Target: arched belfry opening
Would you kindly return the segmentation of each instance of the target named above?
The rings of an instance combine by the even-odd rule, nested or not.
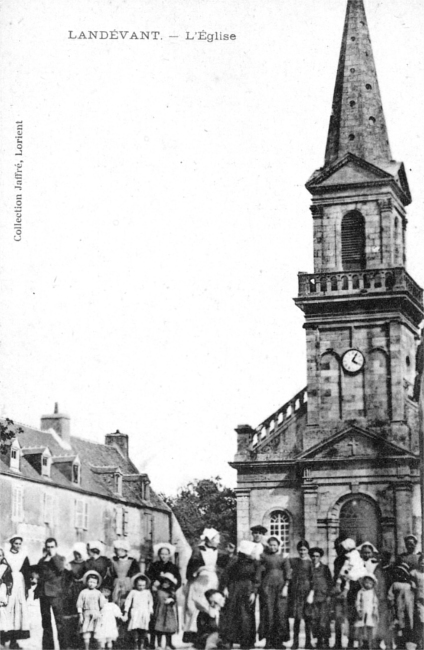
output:
[[[343,216],[342,222],[341,232],[342,248],[342,260],[343,270],[355,270],[364,269],[366,265],[365,246],[365,220],[362,214],[358,211],[352,211]]]

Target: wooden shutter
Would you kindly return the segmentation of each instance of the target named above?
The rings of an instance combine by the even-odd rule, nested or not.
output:
[[[364,218],[361,213],[355,211],[347,214],[343,217],[341,233],[342,243],[342,264],[344,270],[355,270],[365,268],[365,223]]]

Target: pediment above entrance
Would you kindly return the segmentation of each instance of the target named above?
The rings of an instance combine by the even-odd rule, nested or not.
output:
[[[386,440],[381,436],[364,429],[355,426],[351,426],[313,446],[298,457],[298,460],[319,461],[344,460],[355,460],[355,458],[370,459],[401,457],[406,458],[416,458],[413,454],[399,446]]]

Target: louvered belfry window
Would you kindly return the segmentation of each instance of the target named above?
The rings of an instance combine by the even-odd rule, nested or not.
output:
[[[343,218],[341,231],[342,245],[342,262],[344,270],[353,270],[364,269],[366,265],[365,250],[365,221],[363,215],[357,211],[348,212]]]

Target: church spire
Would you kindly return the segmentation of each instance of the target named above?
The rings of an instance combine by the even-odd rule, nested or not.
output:
[[[343,157],[346,153],[350,152],[367,161],[375,164],[388,162],[392,159],[380,93],[363,0],[348,0],[345,22],[334,93],[325,157],[326,166]]]

